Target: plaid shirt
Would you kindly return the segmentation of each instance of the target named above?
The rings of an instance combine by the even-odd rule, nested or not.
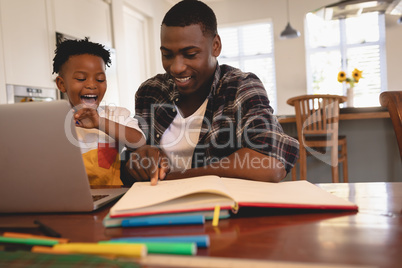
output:
[[[231,154],[241,148],[249,148],[266,155],[277,159],[283,163],[288,173],[297,160],[299,147],[298,141],[284,133],[282,128],[273,114],[266,92],[261,81],[252,73],[245,73],[235,68],[225,65],[218,65],[208,98],[208,102],[198,142],[193,155],[192,164],[193,168],[207,165]],[[159,74],[149,79],[142,84],[136,94],[136,116],[142,129],[147,137],[147,144],[159,146],[162,135],[172,122],[177,113],[174,103],[181,99],[173,79],[167,74]]]

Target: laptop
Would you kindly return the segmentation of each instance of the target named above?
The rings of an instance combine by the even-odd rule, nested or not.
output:
[[[48,102],[37,102],[0,105],[0,213],[45,212],[87,212],[95,210],[108,203],[122,196],[129,189],[121,187],[102,189],[91,189],[82,158],[80,149],[76,141],[76,133],[70,104],[64,100]]]

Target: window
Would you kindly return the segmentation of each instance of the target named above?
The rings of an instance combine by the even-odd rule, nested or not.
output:
[[[220,64],[227,64],[240,69],[245,72],[251,72],[257,75],[262,82],[267,92],[271,106],[275,111],[277,110],[275,73],[274,60],[273,37],[272,22],[262,22],[264,23],[249,24],[233,27],[224,27],[218,29],[222,42],[222,52],[218,59]]]
[[[329,94],[346,95],[346,84],[337,82],[338,71],[344,70],[349,78],[353,70],[356,68],[363,71],[363,78],[354,86],[354,106],[358,107],[379,106],[379,94],[386,89],[385,36],[385,28],[384,15],[376,13],[366,13],[356,17],[338,20],[326,21],[316,15],[309,13],[306,17],[306,48],[307,74],[308,90],[309,94]]]

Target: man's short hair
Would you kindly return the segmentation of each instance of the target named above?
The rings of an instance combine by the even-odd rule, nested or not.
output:
[[[205,37],[206,35],[215,36],[217,33],[217,20],[215,15],[212,9],[204,3],[200,1],[196,0],[183,0],[175,5],[168,11],[163,19],[162,24],[168,26],[176,26],[183,27],[192,25],[199,24]]]
[[[62,66],[71,56],[87,54],[97,56],[102,58],[106,66],[110,66],[111,62],[110,51],[105,49],[105,47],[101,44],[88,41],[88,36],[84,39],[78,40],[74,40],[66,39],[57,45],[55,52],[55,56],[53,60],[53,73],[59,73]]]

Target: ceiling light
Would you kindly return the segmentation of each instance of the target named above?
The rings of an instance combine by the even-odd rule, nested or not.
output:
[[[288,22],[284,30],[281,32],[280,37],[281,39],[285,39],[296,38],[300,36],[300,32],[296,30],[290,25],[289,18],[289,5],[288,0],[287,1],[287,16]]]

